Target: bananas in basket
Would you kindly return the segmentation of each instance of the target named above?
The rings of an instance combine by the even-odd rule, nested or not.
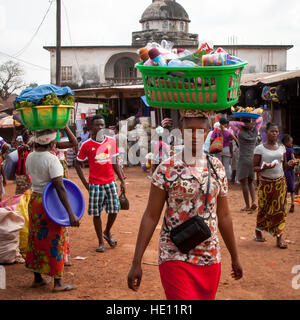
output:
[[[263,108],[246,107],[245,108],[243,107],[238,106],[236,107],[231,107],[231,111],[234,112],[245,112],[249,113],[260,114],[260,116],[263,112],[264,111]]]

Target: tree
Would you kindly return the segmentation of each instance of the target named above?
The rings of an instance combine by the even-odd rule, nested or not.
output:
[[[17,90],[25,87],[25,83],[23,79],[24,71],[20,63],[17,63],[10,60],[0,65],[0,96],[4,101],[8,99],[11,94],[13,93]]]
[[[31,83],[26,87],[29,88],[35,88],[39,85],[37,83],[33,82]]]

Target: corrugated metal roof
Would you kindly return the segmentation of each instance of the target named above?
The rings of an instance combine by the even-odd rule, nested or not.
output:
[[[271,73],[265,73],[247,74],[243,74],[242,77],[241,82],[241,86],[254,86],[259,84],[264,85],[283,82],[288,80],[299,79],[300,79],[300,70],[296,70],[294,71],[279,72]]]

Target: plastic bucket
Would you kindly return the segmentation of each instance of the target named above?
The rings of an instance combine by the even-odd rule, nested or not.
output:
[[[236,65],[200,67],[170,67],[144,66],[141,61],[134,66],[141,72],[145,90],[145,94],[148,104],[154,107],[164,108],[187,109],[218,110],[222,110],[234,105],[238,102],[240,91],[240,84],[243,68],[249,63],[245,62]]]
[[[61,129],[65,127],[70,119],[71,111],[74,107],[73,106],[59,105],[50,105],[46,106],[38,106],[22,108],[18,109],[20,113],[23,122],[26,127],[30,130],[53,129]]]

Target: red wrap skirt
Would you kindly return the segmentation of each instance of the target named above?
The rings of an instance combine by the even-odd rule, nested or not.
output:
[[[220,263],[207,266],[200,266],[181,261],[168,261],[163,263],[159,266],[161,281],[164,288],[167,300],[214,300],[216,295],[221,273],[221,265]]]

